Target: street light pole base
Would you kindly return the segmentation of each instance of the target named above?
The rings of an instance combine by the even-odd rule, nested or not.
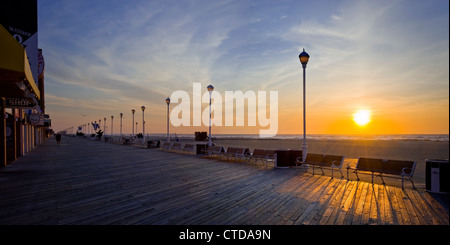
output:
[[[306,161],[306,157],[308,152],[308,148],[306,144],[303,144],[302,149],[302,159],[304,163]],[[307,168],[310,166],[307,164],[303,164],[305,168]]]

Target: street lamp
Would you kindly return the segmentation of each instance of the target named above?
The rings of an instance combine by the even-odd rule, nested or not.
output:
[[[208,85],[207,87],[209,94],[209,137],[208,146],[212,146],[211,133],[211,95],[214,89],[215,88],[211,85]]]
[[[133,109],[131,110],[132,114],[132,136],[134,136],[134,119],[135,109]]]
[[[106,137],[106,118],[104,118],[104,134]]]
[[[113,142],[113,121],[114,117],[112,114],[111,119],[111,139]]]
[[[306,159],[307,153],[306,133],[306,105],[305,107],[306,101],[306,92],[305,94],[306,86],[306,81],[305,83],[306,77],[306,68],[309,58],[309,54],[305,52],[305,49],[302,50],[304,51],[300,53],[299,58],[300,62],[301,62],[303,70],[303,138],[302,153],[302,157],[303,163]]]
[[[142,144],[144,144],[145,140],[145,135],[144,137],[145,133],[145,127],[144,114],[145,106],[142,106],[141,108],[143,115],[142,119],[143,121],[143,131],[142,136],[143,134],[143,140]]]
[[[169,131],[169,110],[170,98],[168,98],[170,97],[166,98],[166,101],[165,99],[167,106],[167,142],[171,143],[170,142]]]
[[[122,121],[123,113],[120,113],[120,142],[122,142],[123,141],[122,136]]]

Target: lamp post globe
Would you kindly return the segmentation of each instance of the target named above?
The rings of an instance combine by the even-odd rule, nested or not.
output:
[[[306,159],[307,153],[308,150],[306,140],[306,66],[309,60],[310,56],[309,54],[305,52],[305,49],[302,50],[304,51],[300,53],[299,56],[300,63],[302,64],[303,72],[303,138],[302,153],[302,157],[303,163]]]
[[[212,146],[212,142],[211,127],[211,95],[214,89],[215,88],[211,85],[209,85],[208,84],[207,89],[209,93],[209,135],[208,146]]]
[[[300,53],[299,58],[301,65],[302,63],[303,68],[306,68],[306,66],[308,62],[310,57],[308,53],[305,52],[305,49],[302,50],[304,51]]]

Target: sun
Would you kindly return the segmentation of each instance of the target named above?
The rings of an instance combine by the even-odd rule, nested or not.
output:
[[[364,126],[366,125],[371,121],[370,116],[371,118],[371,114],[370,110],[365,109],[361,109],[357,111],[353,114],[353,119],[356,124],[360,126]]]

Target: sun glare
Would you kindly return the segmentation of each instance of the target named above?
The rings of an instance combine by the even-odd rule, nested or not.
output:
[[[371,112],[369,110],[365,109],[360,109],[362,110],[359,110],[355,113],[353,115],[353,119],[356,124],[360,126],[364,126],[368,124],[370,121]]]

